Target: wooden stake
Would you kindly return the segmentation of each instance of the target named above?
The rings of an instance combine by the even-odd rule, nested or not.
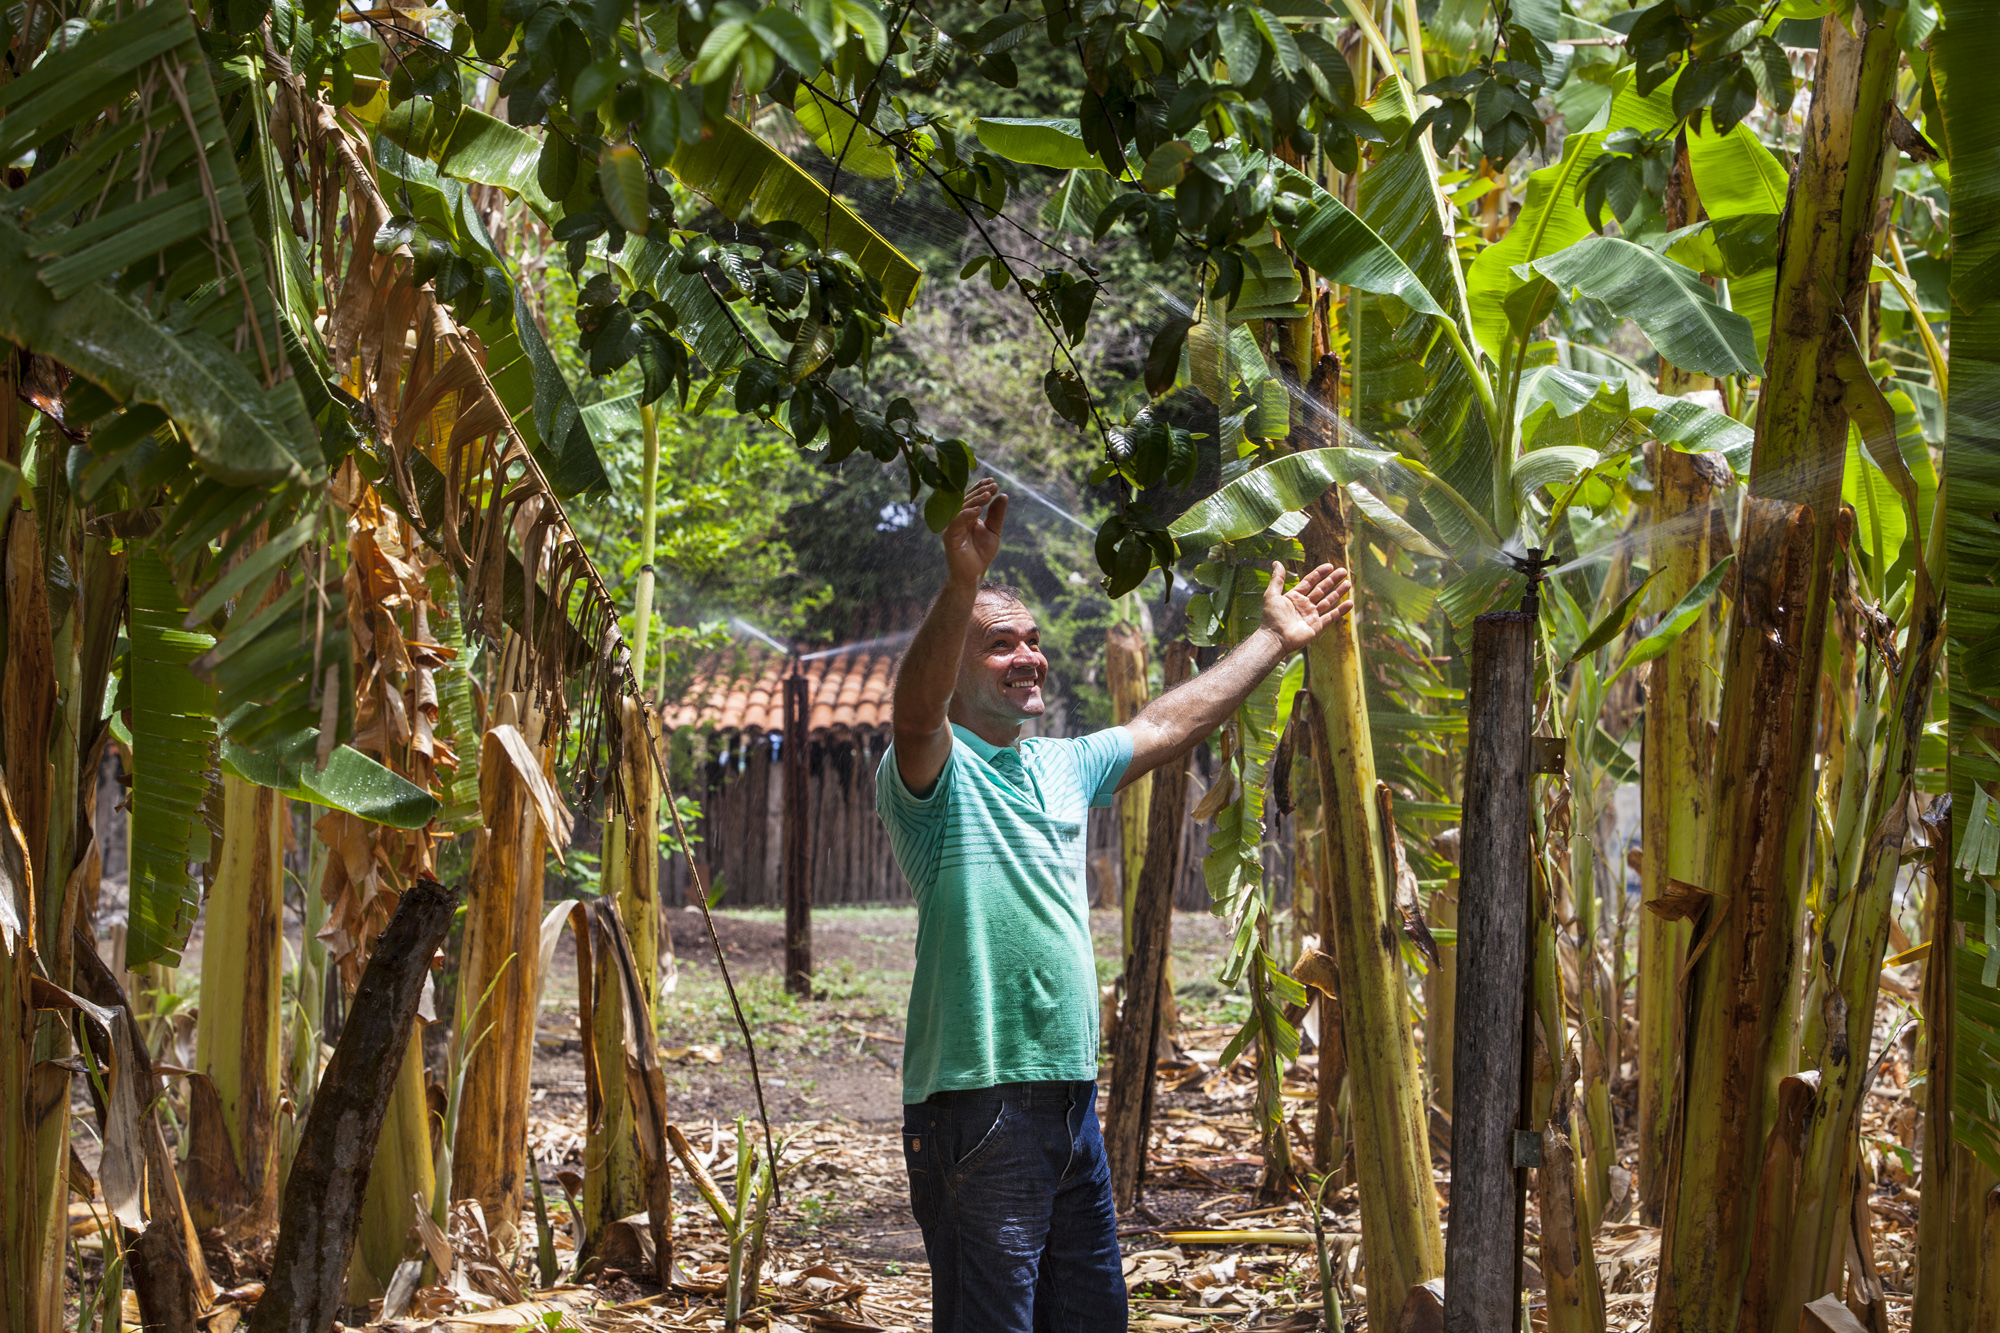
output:
[[[1523,1031],[1531,904],[1533,618],[1525,612],[1493,612],[1476,618],[1471,652],[1459,923],[1460,963],[1455,1017],[1452,1222],[1447,1242],[1445,1326],[1449,1333],[1503,1333],[1517,1324],[1524,1170],[1517,1166],[1516,1145],[1522,1107]]]
[[[796,666],[784,685],[785,728],[783,745],[784,789],[785,974],[788,993],[809,998],[812,990],[812,955],[811,932],[812,872],[808,752],[810,709],[810,682]]]
[[[437,881],[419,880],[403,894],[392,919],[373,951],[358,986],[342,1033],[305,1123],[286,1187],[267,1288],[249,1318],[250,1333],[326,1333],[340,1314],[346,1271],[360,1221],[362,1197],[391,1093],[399,1073],[432,957],[448,933],[459,897]]]

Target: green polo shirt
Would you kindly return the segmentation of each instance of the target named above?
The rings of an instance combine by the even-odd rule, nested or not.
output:
[[[1132,756],[1132,736],[1120,726],[1075,739],[1029,738],[1010,748],[995,747],[955,724],[953,749],[933,790],[919,799],[902,782],[892,745],[877,771],[877,808],[918,907],[918,936],[904,1052],[904,1101],[918,1104],[938,1091],[985,1088],[1004,1083],[1097,1078],[1098,998],[1086,879],[1087,810],[1109,805]]]

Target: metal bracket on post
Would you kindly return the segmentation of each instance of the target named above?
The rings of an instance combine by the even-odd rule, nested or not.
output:
[[[1559,736],[1537,736],[1532,739],[1533,772],[1537,774],[1561,775],[1565,772],[1567,738]]]

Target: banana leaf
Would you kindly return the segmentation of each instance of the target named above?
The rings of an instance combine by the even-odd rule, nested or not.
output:
[[[61,141],[68,151],[15,189],[0,192],[0,336],[58,359],[118,402],[159,406],[186,430],[202,470],[231,484],[302,483],[319,458],[317,433],[288,374],[276,297],[235,157],[237,138],[224,119],[190,12],[182,5],[139,6],[125,17],[82,31],[72,45],[51,51],[30,71],[0,87],[0,157],[11,162],[27,148]],[[153,86],[170,71],[178,92],[131,104],[139,85]],[[125,292],[147,282],[150,308]]]
[[[438,801],[370,757],[347,745],[334,746],[322,769],[316,761],[320,732],[308,727],[265,749],[249,750],[224,740],[219,758],[224,772],[257,785],[273,788],[289,798],[338,810],[368,821],[406,830],[422,829],[441,807]]]
[[[177,965],[201,903],[200,885],[189,875],[189,863],[208,859],[209,834],[200,809],[207,797],[216,756],[216,691],[191,673],[188,664],[214,644],[210,635],[181,628],[187,610],[157,551],[143,544],[134,551],[129,567],[129,650],[127,663],[133,767],[130,883],[127,963],[134,968],[156,961]]]
[[[1674,640],[1695,622],[1721,584],[1734,560],[1734,553],[1723,557],[1661,617],[1656,626],[1630,650],[1605,682],[1607,686],[1633,667],[1653,660],[1665,652]]]
[[[1191,507],[1168,526],[1183,552],[1197,553],[1222,542],[1242,539],[1262,532],[1283,515],[1306,507],[1337,482],[1353,481],[1371,472],[1382,456],[1365,451],[1340,448],[1326,448],[1290,454],[1250,470]]]
[[[1500,240],[1482,250],[1468,269],[1466,281],[1470,318],[1479,345],[1499,365],[1509,334],[1509,322],[1503,304],[1508,295],[1526,284],[1512,269],[1563,249],[1593,233],[1579,202],[1579,184],[1591,164],[1601,155],[1602,133],[1569,135],[1560,161],[1530,174],[1521,211]]]
[[[1784,165],[1756,138],[1747,125],[1739,124],[1725,134],[1717,134],[1712,124],[1704,121],[1703,127],[1687,134],[1688,155],[1702,209],[1713,219],[1783,212],[1789,193],[1790,177]]]
[[[1593,236],[1532,263],[1532,268],[1566,290],[1574,290],[1596,298],[1638,324],[1664,358],[1682,369],[1708,375],[1762,375],[1749,320],[1721,306],[1693,270],[1621,238]]]
[[[463,109],[437,155],[438,172],[450,178],[502,187],[519,198],[547,220],[559,216],[556,203],[548,198],[539,184],[537,168],[541,152],[541,142],[523,130],[473,108]]]
[[[1945,31],[1934,42],[1932,60],[1951,175],[1951,391],[1946,400],[1944,541],[1950,601],[1946,646],[1949,657],[1949,770],[1955,846],[1967,846],[1974,809],[2000,789],[2000,766],[1979,733],[2000,723],[2000,583],[1993,558],[2000,536],[2000,421],[2000,266],[2000,103],[1990,96],[1985,65],[2000,48],[2000,10],[1977,0],[1946,0]],[[1953,908],[1965,934],[1951,953],[1956,1009],[1954,1135],[2000,1173],[2000,945],[1994,925],[2000,888],[1992,864],[1966,865],[1962,856],[1952,875]]]
[[[1441,318],[1447,317],[1444,309],[1413,270],[1374,230],[1314,181],[1276,161],[1271,162],[1284,182],[1306,190],[1306,202],[1293,223],[1279,227],[1297,258],[1330,283],[1402,299],[1411,309]]]

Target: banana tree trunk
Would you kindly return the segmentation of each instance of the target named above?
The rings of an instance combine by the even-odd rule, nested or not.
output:
[[[661,913],[658,891],[657,825],[659,800],[653,760],[655,737],[647,733],[652,724],[634,699],[621,700],[623,731],[620,760],[627,816],[606,821],[604,883],[614,897],[631,946],[649,1024],[657,1022],[658,959]],[[589,1132],[586,1153],[584,1200],[586,1234],[595,1241],[612,1222],[647,1209],[648,1175],[626,1081],[610,1076],[600,1081],[603,1114]],[[605,1003],[593,1009],[593,1037],[600,1069],[620,1070],[624,1057],[624,1012],[619,1004]],[[614,970],[597,977],[595,994],[617,996],[618,979]],[[599,971],[616,966],[608,954],[597,959]]]
[[[0,586],[5,602],[5,660],[0,672],[0,760],[21,851],[20,865],[12,871],[28,910],[17,917],[19,984],[25,988],[29,971],[68,986],[68,932],[59,929],[69,880],[62,809],[69,793],[57,790],[59,718],[64,715],[56,628],[52,621],[42,554],[47,514],[18,509],[10,516],[0,512]],[[27,1118],[8,1154],[24,1164],[19,1175],[9,1174],[10,1190],[26,1208],[8,1222],[23,1229],[6,1243],[25,1260],[9,1277],[33,1331],[51,1333],[62,1325],[64,1190],[68,1140],[69,1077],[56,1062],[70,1055],[68,1028],[30,1005],[16,1017],[18,1045],[5,1052],[5,1063],[17,1067],[24,1096],[9,1103],[9,1113]],[[19,411],[11,406],[5,413],[4,463],[20,464]],[[13,394],[18,361],[13,348],[0,345],[8,370],[2,389]],[[59,535],[60,513],[52,521]]]
[[[1333,946],[1339,966],[1344,1036],[1368,1281],[1369,1327],[1395,1328],[1410,1288],[1444,1273],[1444,1255],[1436,1192],[1432,1179],[1417,1053],[1399,952],[1399,936],[1386,897],[1392,881],[1375,795],[1377,781],[1362,679],[1356,616],[1350,615],[1321,634],[1307,650],[1308,719],[1318,771],[1330,870],[1327,899],[1333,914]],[[1338,488],[1310,507],[1302,538],[1308,562],[1346,566],[1350,527]],[[1332,378],[1327,357],[1314,372],[1314,390]]]
[[[1150,774],[1136,780],[1116,797],[1122,848],[1120,904],[1123,927],[1124,969],[1129,974],[1132,958],[1132,925],[1136,896],[1146,859],[1151,780]],[[1106,683],[1115,724],[1123,726],[1145,706],[1148,694],[1146,641],[1137,624],[1121,620],[1111,626],[1106,635]]]
[[[1869,267],[1897,47],[1893,18],[1851,34],[1838,16],[1826,19],[1799,164],[1781,236],[1773,332],[1759,410],[1742,565],[1717,746],[1706,882],[1712,937],[1690,975],[1686,1099],[1666,1207],[1656,1331],[1726,1333],[1735,1326],[1750,1249],[1759,1159],[1772,1108],[1774,1039],[1787,1029],[1804,856],[1815,801],[1809,774],[1833,549],[1832,538],[1849,427],[1835,358],[1858,321]]]
[[[1650,665],[1642,737],[1642,905],[1667,897],[1671,882],[1700,883],[1705,846],[1708,781],[1706,718],[1703,690],[1710,644],[1705,614],[1686,630]],[[1679,983],[1693,927],[1642,909],[1638,932],[1638,1184],[1643,1216],[1657,1223],[1664,1205],[1674,1089],[1680,1077],[1682,1010]],[[1665,609],[1704,575],[1712,564],[1708,512],[1712,503],[1708,477],[1689,454],[1662,446],[1655,455],[1651,566],[1663,590],[1656,609]]]
[[[275,791],[232,776],[224,776],[222,845],[206,907],[196,1039],[196,1068],[211,1084],[214,1096],[198,1095],[192,1101],[188,1196],[198,1225],[252,1235],[275,1218],[278,1198],[276,1113],[280,1092],[280,1064],[284,798]]]
[[[11,1185],[0,1191],[0,1269],[9,1279],[0,1285],[0,1333],[34,1333],[51,1325],[42,1308],[48,1287],[42,1278],[49,1218],[36,1188],[13,1188],[10,1182],[34,1182],[38,1173],[37,1119],[33,1107],[50,1097],[67,1102],[69,1077],[39,1065],[33,1057],[38,1015],[30,994],[35,965],[31,934],[11,924],[33,921],[32,881],[27,872],[29,860],[6,790],[0,786],[0,798],[9,807],[0,813],[0,894],[4,894],[9,927],[0,933],[0,1172]],[[61,1327],[60,1304],[53,1314],[53,1326]]]
[[[1180,831],[1186,819],[1187,762],[1184,758],[1158,772],[1159,783],[1149,791],[1148,819],[1160,836],[1146,840],[1154,855],[1142,865],[1133,904],[1130,948],[1126,965],[1125,1017],[1112,1036],[1112,1072],[1103,1131],[1112,1177],[1114,1201],[1120,1212],[1129,1212],[1137,1202],[1152,1118],[1163,999],[1171,984],[1166,967],[1170,956],[1173,889],[1182,872]],[[1184,643],[1168,644],[1162,663],[1168,688],[1188,678],[1193,650]]]
[[[452,1199],[478,1199],[496,1240],[516,1234],[522,1213],[528,1101],[535,1026],[544,861],[547,839],[525,781],[499,742],[488,739],[480,752],[482,840],[466,911],[459,990],[466,1021],[454,1035],[455,1059],[464,1062],[464,1083],[453,1136],[450,1180],[440,1182]],[[547,773],[551,760],[542,744],[543,716],[522,694],[508,692],[494,713],[495,726],[515,725]],[[508,658],[516,658],[520,645],[509,642]]]
[[[1842,1169],[1850,1155],[1867,1081],[1881,968],[1887,948],[1900,850],[1909,831],[1908,818],[1920,731],[1927,715],[1943,626],[1923,587],[1914,594],[1910,632],[1891,699],[1887,744],[1866,817],[1867,844],[1856,886],[1842,899],[1829,903],[1824,945],[1813,952],[1818,957],[1837,950],[1838,963],[1825,982],[1835,1001],[1823,1009],[1840,1019],[1825,1028],[1822,1050],[1813,1053],[1820,1075],[1818,1105],[1807,1132],[1796,1204],[1790,1212],[1789,1274],[1762,1328],[1791,1329],[1798,1309],[1819,1295],[1851,1213],[1852,1172]],[[1745,1310],[1745,1325],[1750,1327],[1754,1312]]]
[[[1438,941],[1439,962],[1432,967],[1425,980],[1425,1037],[1424,1066],[1429,1079],[1431,1102],[1448,1117],[1454,1114],[1454,1067],[1452,1058],[1458,986],[1458,949],[1455,939],[1459,921],[1458,830],[1452,830],[1450,839],[1440,840],[1439,847],[1454,872],[1447,885],[1432,894],[1427,915],[1436,928],[1452,932],[1453,942]]]
[[[1602,1333],[1606,1326],[1604,1296],[1592,1243],[1593,1222],[1579,1209],[1589,1192],[1580,1176],[1584,1163],[1573,1142],[1571,1089],[1578,1070],[1573,1062],[1563,1070],[1551,1116],[1543,1130],[1542,1163],[1537,1172],[1541,1267],[1545,1282],[1547,1333]]]

